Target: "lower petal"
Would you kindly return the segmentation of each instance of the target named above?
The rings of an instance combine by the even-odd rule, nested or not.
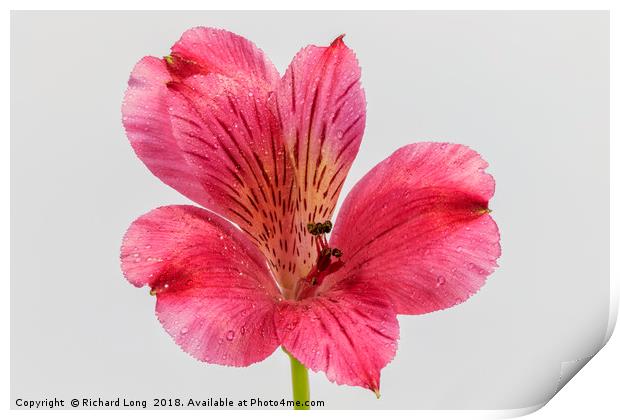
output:
[[[275,308],[280,296],[262,255],[244,234],[227,221],[205,210],[191,206],[169,206],[155,209],[133,222],[125,236],[121,250],[121,261],[124,274],[131,283],[138,287],[149,286],[157,298],[156,311],[159,319],[165,329],[182,349],[199,360],[223,365],[244,366],[262,360],[271,354],[279,344],[273,320]]]
[[[341,384],[364,387],[378,393],[380,384],[380,371],[395,355],[399,330],[396,314],[388,297],[375,287],[352,279],[341,282],[324,294],[299,301],[282,301],[275,316],[279,337],[284,348],[307,367],[314,371],[324,371],[329,380]]]

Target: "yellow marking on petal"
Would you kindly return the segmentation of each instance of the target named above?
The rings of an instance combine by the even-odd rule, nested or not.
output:
[[[172,65],[174,62],[174,60],[172,56],[168,55],[163,57],[166,61],[168,64]]]

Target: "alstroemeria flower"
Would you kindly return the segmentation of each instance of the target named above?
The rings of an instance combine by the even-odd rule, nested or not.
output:
[[[331,219],[345,178],[358,151],[365,126],[365,97],[360,82],[360,68],[353,52],[339,36],[327,47],[307,46],[296,55],[282,78],[260,49],[246,39],[221,29],[197,28],[186,31],[165,58],[144,57],[132,71],[122,110],[125,129],[136,154],[157,177],[204,208],[182,205],[159,207],[135,220],[124,237],[121,253],[123,273],[134,286],[148,286],[156,299],[156,314],[165,329],[182,349],[199,360],[222,365],[245,366],[263,360],[280,345],[310,370],[326,372],[328,380],[378,391],[381,370],[395,355],[399,333],[397,314],[421,314],[454,306],[477,292],[494,269],[500,253],[498,228],[489,214],[488,203],[494,192],[494,179],[484,171],[488,164],[474,151],[462,145],[443,143],[417,143],[402,147],[367,173],[345,198],[336,221]]]

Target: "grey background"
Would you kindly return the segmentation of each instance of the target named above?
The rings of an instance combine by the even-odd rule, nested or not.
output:
[[[279,350],[263,362],[244,369],[203,364],[187,356],[171,341],[153,314],[154,301],[146,290],[133,288],[122,278],[118,259],[121,236],[134,218],[157,206],[189,202],[150,174],[132,151],[121,127],[120,105],[131,68],[144,55],[164,56],[185,29],[198,25],[223,27],[248,37],[266,52],[282,73],[295,53],[308,43],[326,44],[342,32],[360,60],[368,105],[366,136],[340,199],[365,172],[401,145],[421,140],[451,141],[466,144],[483,153],[498,184],[491,206],[502,235],[500,267],[477,296],[455,308],[422,316],[400,316],[401,336],[397,356],[382,372],[382,399],[363,389],[333,385],[321,374],[311,374],[312,398],[325,400],[328,408],[518,408],[542,402],[553,396],[559,380],[560,362],[589,356],[599,348],[607,327],[609,300],[609,18],[606,12],[367,12],[229,12],[129,13],[13,12],[11,32],[11,398],[93,398],[213,397],[277,399],[290,396],[290,376],[287,357]]]

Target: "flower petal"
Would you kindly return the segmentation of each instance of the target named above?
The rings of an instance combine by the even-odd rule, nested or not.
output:
[[[476,292],[496,267],[496,260],[500,256],[499,233],[495,223],[488,213],[487,205],[494,192],[494,179],[483,171],[488,165],[476,152],[462,145],[439,143],[417,143],[401,148],[374,168],[355,186],[342,205],[330,243],[343,251],[344,267],[329,278],[325,286],[351,276],[375,283],[391,297],[399,314],[420,314],[446,308],[462,302]]]
[[[307,46],[296,55],[278,86],[277,93],[277,106],[283,128],[285,143],[292,161],[298,183],[296,194],[298,198],[301,214],[299,229],[307,236],[306,225],[310,222],[325,221],[331,217],[344,181],[359,148],[365,125],[365,97],[360,83],[361,71],[353,51],[344,44],[341,35],[328,47]],[[308,255],[313,263],[315,255]],[[306,248],[312,251],[312,246]]]
[[[279,344],[273,321],[275,307],[280,296],[263,256],[245,235],[225,220],[205,210],[191,206],[168,206],[153,210],[134,221],[125,236],[121,250],[122,269],[127,279],[137,287],[148,285],[157,298],[156,312],[162,325],[180,347],[197,359],[212,363],[236,366],[245,366],[268,357]]]
[[[184,32],[181,38],[171,49],[172,62],[174,66],[174,57],[182,57],[183,61],[189,61],[186,65],[197,64],[204,73],[217,73],[235,79],[239,78],[248,79],[260,84],[264,88],[273,89],[279,78],[278,71],[261,50],[249,40],[226,30],[204,27],[195,27]]]
[[[202,205],[207,205],[206,194],[200,182],[193,174],[193,170],[186,162],[184,156],[177,146],[171,130],[167,101],[168,89],[165,84],[171,80],[164,60],[153,57],[145,57],[137,63],[131,74],[122,107],[123,122],[127,135],[134,150],[138,156],[155,176],[190,199]]]
[[[315,371],[324,371],[329,380],[337,383],[367,388],[378,393],[380,384],[380,371],[395,355],[399,330],[396,314],[388,297],[373,285],[353,279],[341,281],[323,294],[299,301],[282,301],[275,317],[278,333],[283,347],[307,367]]]
[[[154,57],[145,57],[135,67],[131,75],[122,108],[123,121],[128,138],[137,155],[158,178],[195,202],[204,206],[211,206],[212,200],[205,191],[200,179],[195,177],[194,170],[185,160],[185,156],[179,149],[171,130],[168,99],[169,95],[168,83],[172,81],[180,83],[186,78],[196,74],[219,74],[227,77],[243,79],[245,83],[259,86],[263,89],[274,89],[279,78],[278,73],[274,66],[256,46],[245,38],[224,30],[200,27],[187,30],[173,47],[171,56],[161,59]]]
[[[170,106],[174,136],[211,199],[210,208],[237,224],[248,234],[264,253],[282,286],[289,290],[299,276],[298,271],[301,266],[297,262],[300,242],[303,238],[294,231],[293,222],[296,218],[293,172],[284,146],[277,118],[267,106],[268,92],[263,89],[219,75],[193,75],[181,84],[171,83]]]

